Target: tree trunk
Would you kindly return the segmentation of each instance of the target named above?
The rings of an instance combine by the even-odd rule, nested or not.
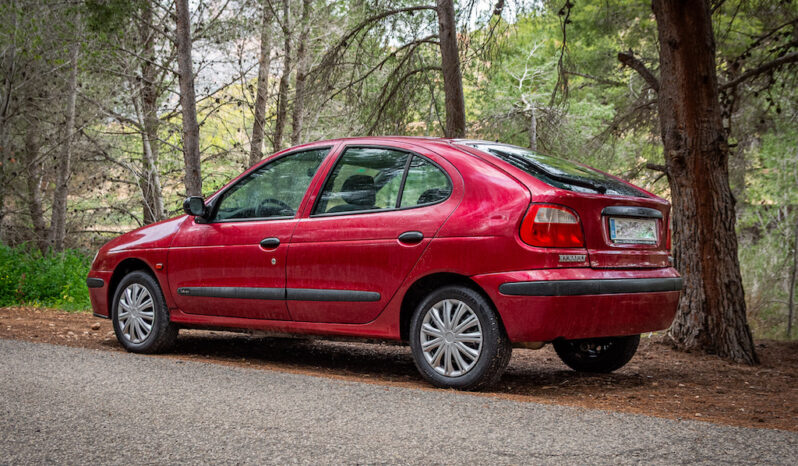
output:
[[[71,174],[71,165],[73,138],[75,123],[75,112],[77,88],[78,59],[80,43],[76,41],[71,47],[70,52],[71,67],[67,95],[66,120],[64,131],[65,137],[62,143],[62,151],[56,167],[56,182],[53,200],[51,222],[52,245],[55,251],[59,252],[63,251],[66,232],[67,204],[69,181]]]
[[[140,95],[140,105],[141,111],[140,120],[142,124],[142,175],[140,180],[142,192],[143,221],[145,225],[165,219],[163,196],[158,168],[159,150],[160,146],[158,136],[160,125],[160,120],[157,113],[157,109],[159,91],[156,82],[158,71],[154,63],[155,57],[155,32],[152,26],[152,6],[150,2],[143,2],[142,7],[142,17],[139,32],[139,38],[142,48]]]
[[[461,138],[465,136],[466,117],[457,40],[454,5],[452,0],[437,0],[437,12],[439,27],[439,35],[441,55],[441,64],[443,77],[445,96],[446,124],[445,136],[451,138]]]
[[[290,0],[283,0],[283,16],[282,27],[284,38],[284,49],[283,70],[279,84],[277,110],[274,132],[273,141],[275,151],[279,151],[282,147],[282,140],[286,122],[287,112],[288,87],[291,68],[291,40],[292,32],[290,26]]]
[[[789,284],[789,289],[787,330],[786,334],[788,339],[791,339],[792,323],[795,305],[795,294],[796,280],[798,276],[798,214],[796,214],[796,221],[794,229],[793,244],[793,261]]]
[[[310,0],[303,0],[301,18],[300,22],[301,26],[297,52],[297,69],[295,77],[295,95],[292,116],[292,128],[291,145],[298,145],[301,141],[301,134],[303,125],[305,92],[305,84],[307,69],[306,43],[309,33],[309,18],[311,9]]]
[[[534,106],[530,106],[529,110],[530,112],[530,121],[528,129],[529,141],[530,148],[533,152],[537,150],[537,119],[536,110]]]
[[[35,242],[40,251],[46,252],[48,245],[48,239],[47,228],[43,214],[42,188],[43,174],[42,162],[39,160],[39,154],[40,144],[38,138],[39,129],[35,117],[25,136],[25,144],[27,175],[27,180],[28,208],[32,223]]]
[[[183,140],[183,146],[185,169],[185,180],[186,192],[188,196],[202,196],[202,182],[200,168],[199,135],[199,127],[197,121],[195,92],[191,53],[192,46],[190,32],[190,13],[188,9],[188,0],[176,0],[176,35],[178,66],[179,72],[180,100],[182,112]]]
[[[262,148],[265,129],[265,121],[266,103],[268,95],[268,85],[271,63],[272,18],[271,9],[268,5],[264,5],[263,8],[261,32],[261,41],[258,74],[257,89],[254,112],[254,119],[249,160],[249,166],[253,165],[263,158]]]
[[[673,203],[674,258],[685,283],[676,318],[670,330],[670,336],[677,345],[685,349],[697,349],[739,362],[754,364],[758,362],[746,316],[746,308],[738,260],[734,202],[729,183],[728,163],[729,151],[725,132],[722,125],[715,62],[715,49],[709,4],[705,1],[671,0],[653,0],[653,6],[659,34],[661,80],[658,101],[661,132]]]

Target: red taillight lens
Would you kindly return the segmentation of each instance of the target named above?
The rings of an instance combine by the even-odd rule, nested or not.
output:
[[[547,204],[533,204],[522,222],[520,234],[522,240],[529,245],[543,247],[561,247],[565,248],[584,247],[584,242],[581,225],[576,213],[565,207]]]

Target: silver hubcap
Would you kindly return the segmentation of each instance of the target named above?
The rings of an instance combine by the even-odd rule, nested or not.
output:
[[[154,322],[154,306],[152,298],[147,289],[141,285],[134,283],[125,288],[120,297],[117,317],[121,333],[127,340],[133,343],[140,343],[147,339],[152,329]]]
[[[463,375],[473,368],[480,356],[482,344],[482,334],[479,320],[473,310],[464,302],[454,299],[449,299],[438,302],[425,313],[420,332],[420,339],[422,351],[427,362],[435,371],[445,376],[454,377]]]

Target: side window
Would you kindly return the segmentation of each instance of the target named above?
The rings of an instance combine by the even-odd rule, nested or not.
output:
[[[234,219],[248,219],[278,217],[294,217],[310,183],[321,163],[329,151],[329,147],[287,155],[265,165],[250,174],[224,193],[213,221],[220,221]]]
[[[411,162],[406,179],[401,201],[401,208],[431,204],[439,202],[448,198],[452,191],[452,186],[450,181],[445,173],[435,165],[423,158],[414,156]]]
[[[370,210],[396,209],[402,178],[410,154],[401,151],[381,148],[346,148],[323,189],[313,214],[350,212]]]

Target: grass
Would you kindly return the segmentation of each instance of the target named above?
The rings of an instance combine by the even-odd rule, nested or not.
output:
[[[78,250],[67,250],[62,253],[49,252],[43,253],[36,248],[25,246],[10,247],[0,244],[0,306],[27,305],[56,308],[71,311],[83,311],[91,308],[88,290],[85,281],[91,265],[91,257]]]

